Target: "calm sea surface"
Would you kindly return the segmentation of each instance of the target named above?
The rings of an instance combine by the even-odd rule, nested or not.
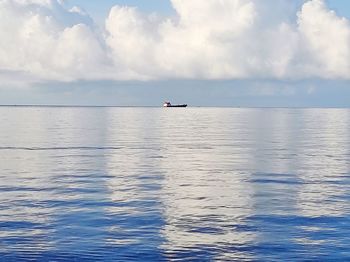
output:
[[[251,261],[350,260],[350,109],[248,109],[202,108],[173,109],[153,108],[59,108],[37,107],[0,107],[0,261],[184,261]]]

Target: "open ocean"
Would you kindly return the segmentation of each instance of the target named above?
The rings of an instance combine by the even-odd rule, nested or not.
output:
[[[177,108],[49,107],[0,107],[0,261],[230,261],[350,261],[350,109],[263,109],[217,108]]]

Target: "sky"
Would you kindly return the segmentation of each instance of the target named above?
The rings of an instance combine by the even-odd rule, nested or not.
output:
[[[75,0],[0,0],[0,100],[0,104],[74,105],[159,106],[164,100],[196,106],[303,107],[350,107],[350,15],[350,0],[205,0],[109,0],[97,1]]]
[[[141,10],[148,13],[156,12],[161,14],[170,15],[174,14],[175,12],[169,0],[111,0],[101,0],[103,1],[93,0],[89,1],[83,0],[66,0],[66,5],[71,7],[75,6],[79,6],[83,8],[98,20],[103,21],[108,14],[112,6],[116,5],[127,6],[136,6]],[[327,5],[332,9],[336,11],[339,15],[344,16],[350,18],[350,1],[346,0],[327,0]]]

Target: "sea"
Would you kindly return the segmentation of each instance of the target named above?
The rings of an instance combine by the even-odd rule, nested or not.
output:
[[[0,107],[0,261],[350,261],[350,109],[235,108],[84,107]]]

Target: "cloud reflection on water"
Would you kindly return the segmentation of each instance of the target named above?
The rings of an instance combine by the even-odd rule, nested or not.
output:
[[[291,259],[317,257],[316,246],[326,255],[332,256],[332,250],[340,250],[348,241],[350,168],[349,163],[349,110],[273,109],[235,109],[189,108],[185,110],[167,110],[155,108],[2,108],[0,142],[1,169],[0,200],[1,254],[9,258],[58,258],[135,259],[147,258],[151,260],[185,258],[202,258],[224,260],[240,259],[253,260],[277,258],[282,255]],[[338,258],[348,257],[343,252]]]

